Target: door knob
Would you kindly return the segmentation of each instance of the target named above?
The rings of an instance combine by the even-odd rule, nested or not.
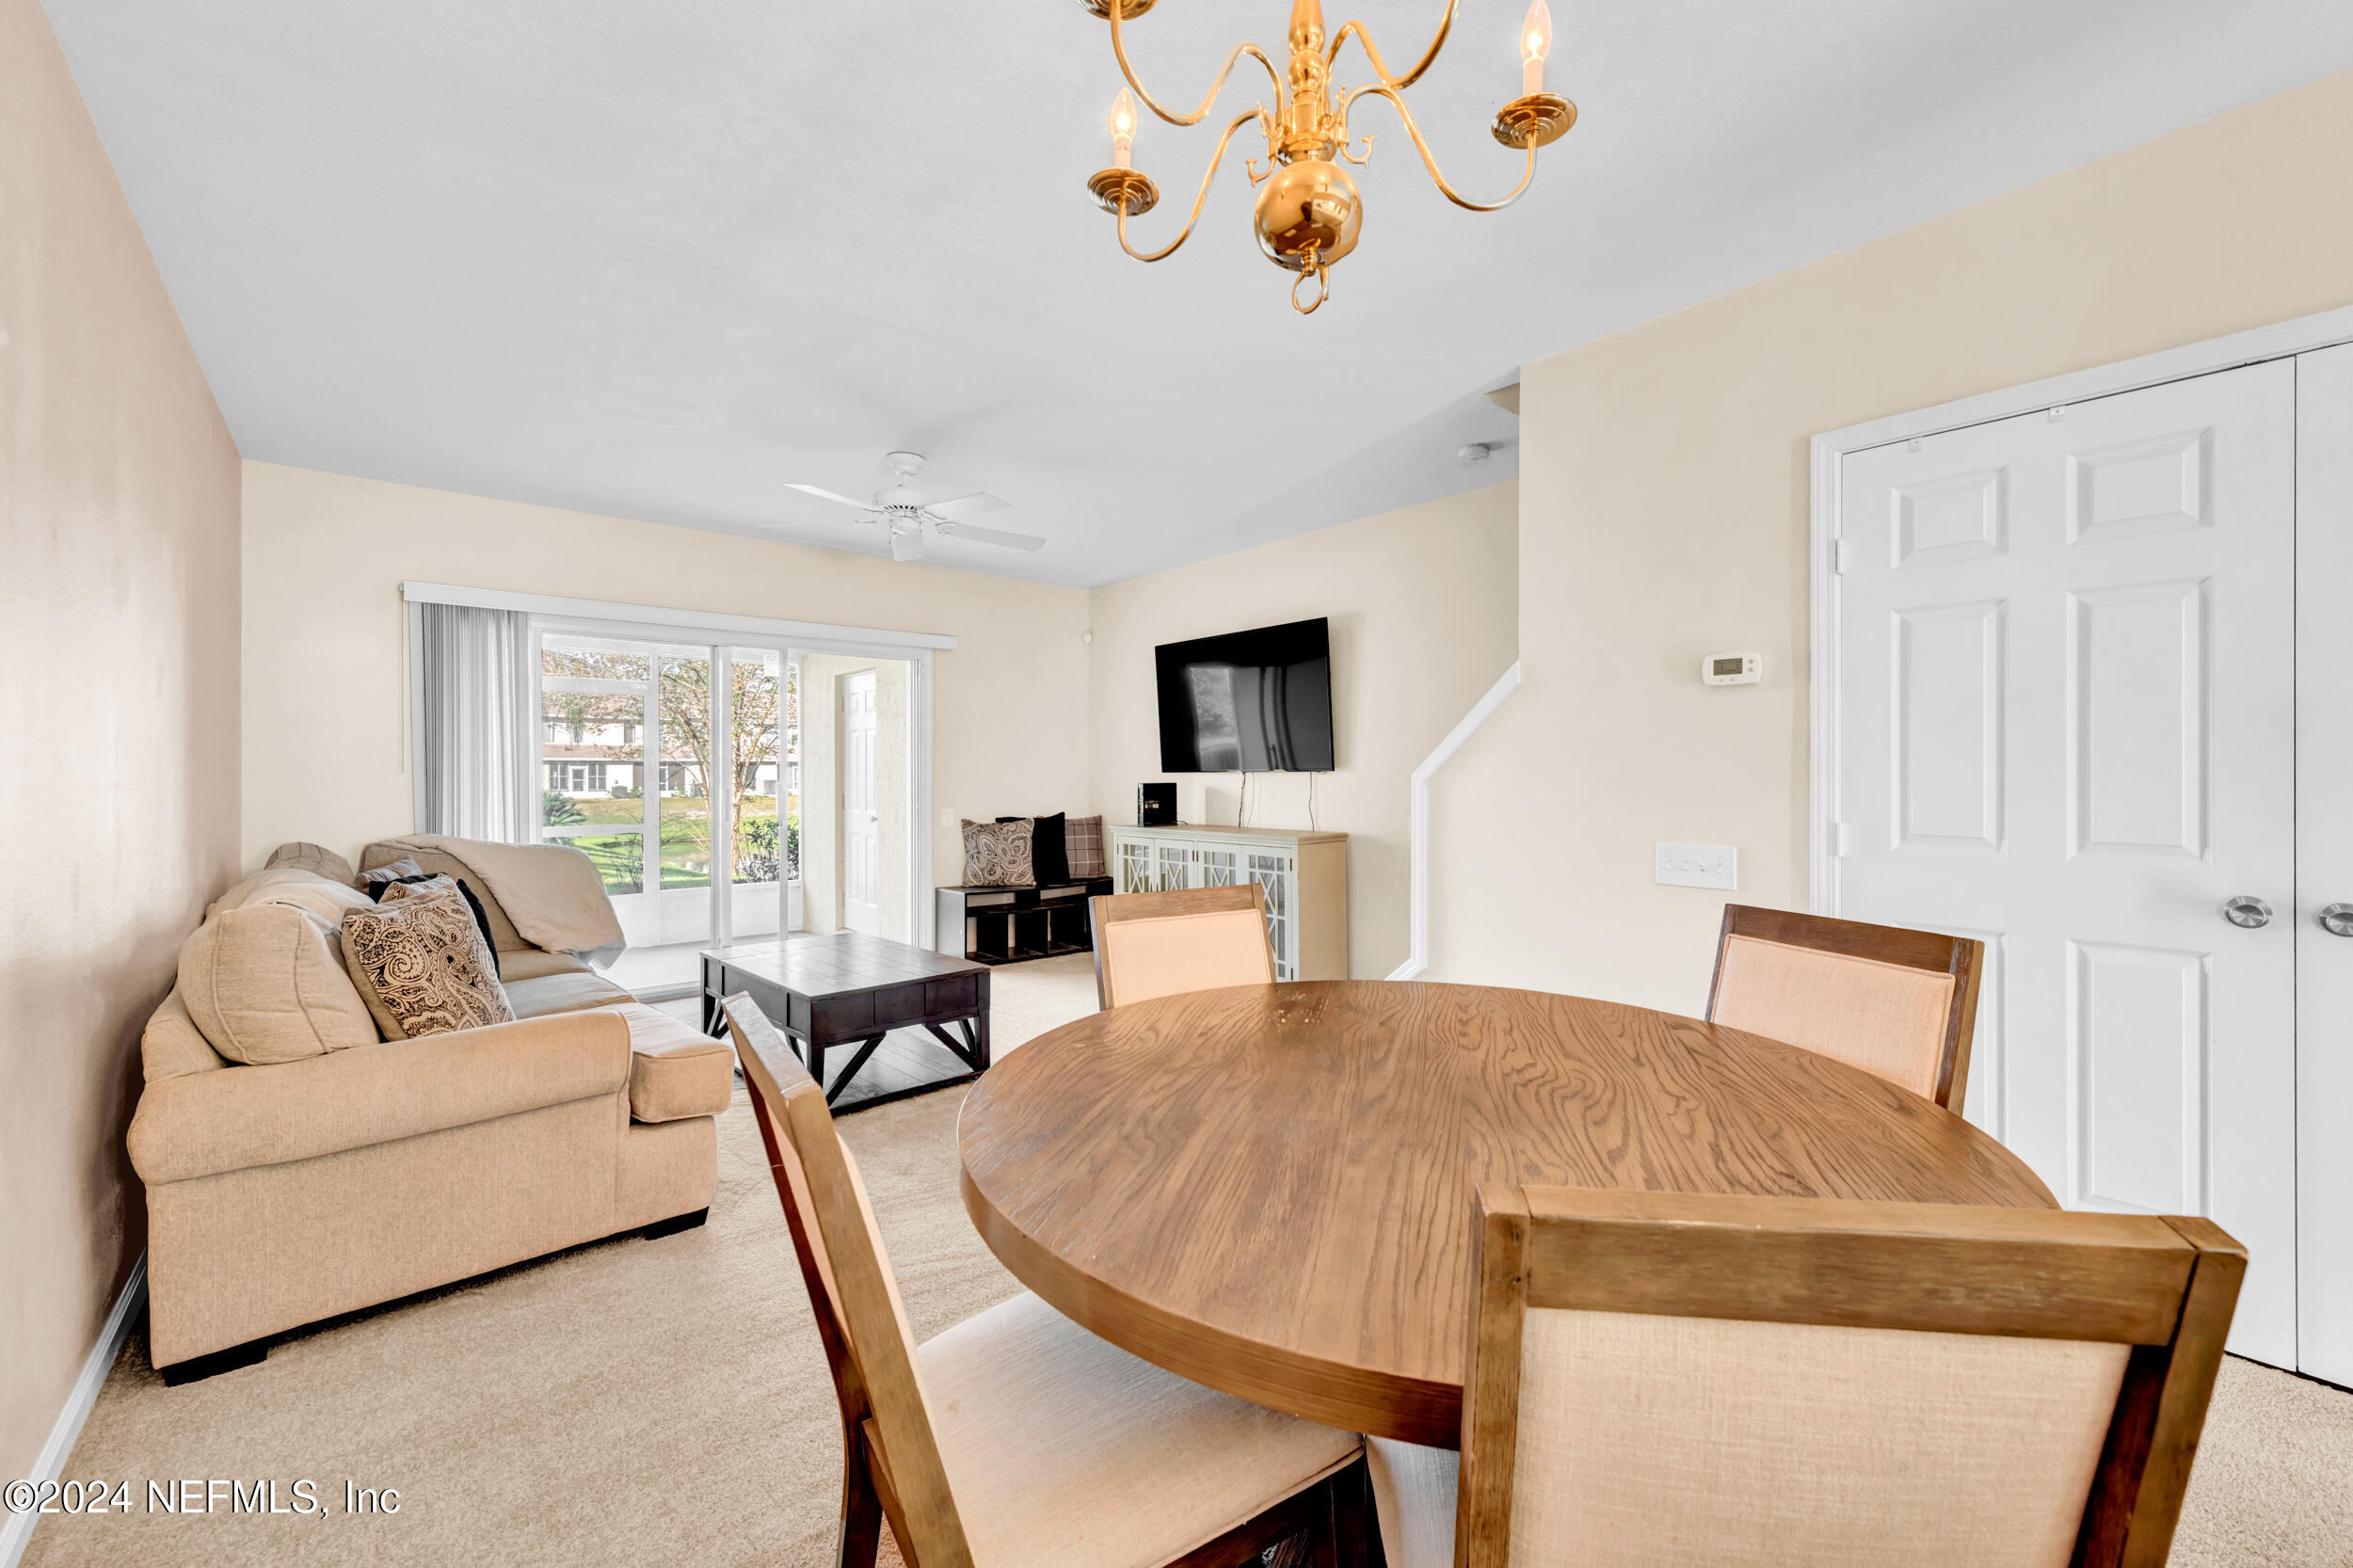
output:
[[[2322,927],[2334,936],[2353,938],[2353,904],[2336,903],[2326,906],[2318,913],[2318,920]]]
[[[2222,906],[2222,913],[2225,919],[2234,925],[2249,929],[2260,928],[2269,923],[2273,914],[2272,908],[2265,901],[2251,895],[2237,895],[2227,900]]]

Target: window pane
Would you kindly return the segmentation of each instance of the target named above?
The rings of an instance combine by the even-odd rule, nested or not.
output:
[[[598,869],[608,895],[618,896],[643,892],[643,833],[569,836],[556,840],[585,853]]]
[[[540,737],[542,824],[551,827],[642,824],[643,698],[632,696],[550,691],[543,694]]]
[[[710,658],[664,655],[660,660],[659,696],[662,721],[659,816],[662,889],[710,886],[712,872],[709,799],[712,694]]]
[[[731,878],[736,885],[776,883],[781,861],[779,805],[782,767],[781,747],[785,682],[781,655],[773,650],[740,648],[730,650],[730,727],[735,776],[732,815],[736,829]]]
[[[550,634],[543,640],[542,673],[544,677],[608,680],[646,681],[650,679],[650,662],[643,644],[625,644],[598,639]]]

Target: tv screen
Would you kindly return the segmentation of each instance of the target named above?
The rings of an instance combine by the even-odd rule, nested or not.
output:
[[[1158,697],[1163,773],[1323,771],[1335,768],[1328,619],[1320,618],[1158,647]]]

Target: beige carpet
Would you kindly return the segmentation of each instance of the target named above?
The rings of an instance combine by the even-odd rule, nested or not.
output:
[[[131,1480],[141,1507],[127,1516],[46,1518],[35,1533],[25,1565],[350,1565],[354,1568],[521,1564],[811,1568],[830,1563],[840,1472],[837,1409],[776,1202],[742,1096],[722,1123],[720,1191],[707,1227],[665,1240],[602,1242],[280,1343],[264,1365],[175,1390],[162,1386],[136,1336],[115,1368],[66,1468],[69,1479]],[[2234,1361],[2219,1386],[2173,1561],[2206,1568],[2353,1568],[2353,1396]],[[956,1089],[862,1112],[841,1122],[867,1176],[917,1336],[927,1337],[1017,1289],[971,1231],[956,1193]],[[232,1515],[171,1515],[143,1512],[147,1480],[312,1480],[336,1511],[324,1517]],[[400,1491],[399,1513],[372,1519],[341,1514],[344,1482]],[[1039,991],[1068,976],[1040,972]]]

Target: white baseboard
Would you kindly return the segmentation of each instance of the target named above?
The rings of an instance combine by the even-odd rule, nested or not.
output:
[[[117,1357],[145,1296],[147,1259],[143,1251],[121,1288],[108,1319],[29,1477],[0,1480],[28,1479],[37,1483],[60,1479],[69,1455]],[[19,1568],[40,1513],[0,1513],[0,1568]]]
[[[1430,780],[1521,684],[1520,664],[1515,661],[1414,771],[1409,787],[1410,889],[1409,894],[1409,956],[1385,978],[1391,981],[1412,980],[1427,968],[1429,952],[1428,915],[1428,800]]]

